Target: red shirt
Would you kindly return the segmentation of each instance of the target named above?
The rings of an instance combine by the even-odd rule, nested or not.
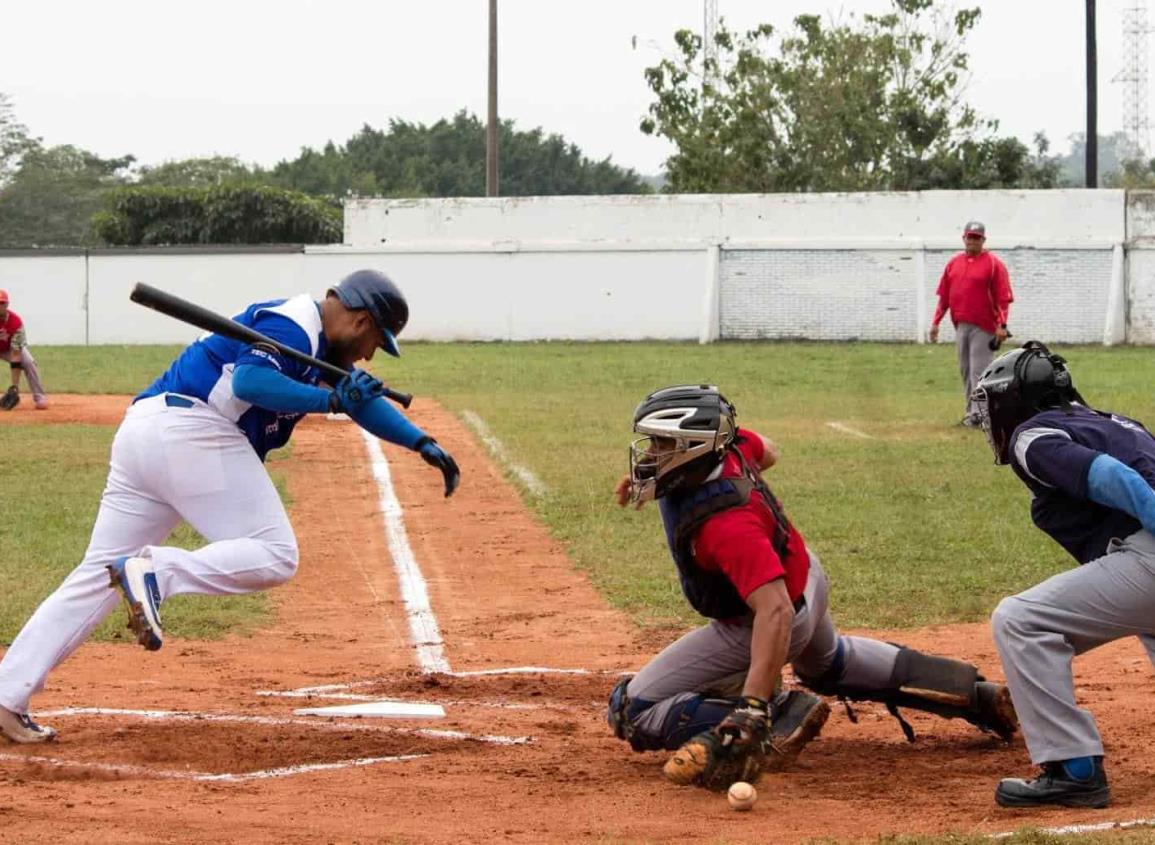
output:
[[[0,322],[0,353],[6,353],[10,351],[12,337],[24,327],[21,318],[9,309],[5,321]]]
[[[809,569],[809,555],[802,537],[791,524],[788,534],[787,553],[784,561],[774,549],[772,542],[775,535],[776,521],[771,510],[755,490],[746,505],[724,511],[710,518],[699,530],[693,544],[695,562],[706,571],[720,571],[729,579],[744,601],[757,587],[783,577],[790,600],[795,601],[804,591]],[[765,455],[761,437],[749,430],[739,429],[737,445],[751,467],[756,470]],[[741,477],[741,468],[737,457],[731,454],[725,458],[721,476],[730,478]]]
[[[957,327],[960,322],[970,323],[993,335],[999,326],[1006,323],[1009,305],[1014,300],[1005,264],[990,252],[984,251],[976,256],[969,255],[964,251],[953,257],[944,270],[937,289],[939,304],[932,322],[936,327],[948,309],[951,314],[952,322]]]

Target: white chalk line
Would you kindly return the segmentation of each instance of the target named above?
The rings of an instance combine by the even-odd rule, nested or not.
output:
[[[470,410],[463,410],[462,415],[463,419],[481,440],[494,458],[512,472],[531,493],[537,496],[544,496],[549,491],[542,481],[531,471],[513,460],[502,442],[492,433],[483,419],[477,414]]]
[[[182,711],[144,710],[90,707],[86,708],[66,708],[41,712],[37,715],[47,719],[90,715],[95,716],[119,716],[149,720],[188,722],[211,722],[253,724],[273,726],[304,726],[324,730],[356,730],[419,736],[437,739],[468,740],[498,745],[525,745],[533,740],[527,736],[513,737],[509,736],[474,734],[452,730],[420,728],[405,728],[354,721],[319,721],[315,718],[307,719]]]
[[[0,761],[9,761],[76,769],[100,771],[112,774],[172,780],[185,780],[203,782],[227,782],[231,783],[255,780],[287,777],[300,774],[367,766],[381,763],[409,761],[431,756],[427,754],[402,755],[368,758],[359,758],[327,763],[308,764],[276,768],[244,773],[212,773],[156,769],[137,765],[65,760],[59,758],[0,753]]]
[[[426,583],[407,538],[402,509],[392,484],[388,464],[377,437],[361,429],[368,453],[372,473],[378,485],[380,506],[385,520],[387,541],[400,584],[401,594],[407,613],[411,640],[416,650],[419,666],[427,673],[451,671],[444,652],[442,635],[431,606]]]
[[[395,704],[461,706],[519,710],[529,710],[546,709],[549,705],[518,704],[499,701],[464,699],[441,699],[437,701],[400,699],[363,694],[332,692],[315,693],[294,691],[259,691],[255,694],[260,697],[320,699],[344,701],[369,702],[378,702]]]
[[[1037,829],[1042,833],[1061,836],[1066,835],[1088,833],[1119,829],[1120,830],[1141,827],[1155,826],[1155,818],[1137,819],[1119,822],[1107,822],[1088,824],[1077,824],[1059,827],[1041,828]],[[996,839],[1005,839],[1014,836],[1016,832],[1003,832],[992,834],[987,838]]]
[[[830,421],[825,424],[830,428],[840,432],[864,439],[876,439],[871,435],[836,421]]]

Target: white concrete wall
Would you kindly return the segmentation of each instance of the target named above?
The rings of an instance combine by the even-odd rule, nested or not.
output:
[[[354,268],[375,267],[392,274],[412,303],[412,318],[403,340],[438,340],[808,338],[912,341],[922,337],[934,306],[934,292],[943,264],[960,246],[964,221],[980,218],[988,225],[988,246],[1007,262],[1017,296],[1010,324],[1017,337],[1066,342],[1121,340],[1155,344],[1155,197],[1108,190],[878,194],[571,197],[486,200],[357,200],[346,205],[346,245],[274,250],[100,250],[72,255],[0,253],[0,286],[11,290],[14,310],[25,317],[34,343],[135,343],[188,341],[198,331],[129,303],[128,291],[141,280],[228,314],[254,301],[308,292],[320,298],[326,287]],[[1115,260],[1115,249],[1126,242],[1126,260]]]

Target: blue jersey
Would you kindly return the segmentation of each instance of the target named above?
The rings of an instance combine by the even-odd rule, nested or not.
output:
[[[319,380],[318,370],[265,348],[259,348],[214,334],[207,334],[189,346],[158,379],[135,399],[140,399],[167,392],[180,394],[201,400],[238,425],[263,461],[268,452],[287,443],[296,424],[304,414],[269,411],[238,399],[232,391],[232,372],[240,364],[273,367],[292,379],[314,386]],[[234,319],[289,347],[322,359],[327,351],[318,304],[309,295],[301,295],[287,300],[273,300],[252,305]]]
[[[1010,466],[1034,494],[1031,506],[1032,518],[1036,525],[1059,543],[1082,564],[1105,555],[1108,543],[1112,537],[1123,538],[1141,529],[1141,524],[1128,513],[1092,502],[1087,496],[1087,478],[1090,465],[1099,454],[1107,454],[1136,471],[1151,485],[1155,487],[1155,440],[1143,425],[1123,416],[1099,412],[1075,404],[1070,413],[1060,410],[1049,410],[1038,414],[1016,428],[1011,440]]]

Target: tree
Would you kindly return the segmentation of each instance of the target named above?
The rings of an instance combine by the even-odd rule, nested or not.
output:
[[[792,31],[777,39],[774,28],[766,23],[739,36],[720,26],[716,34],[717,59],[703,60],[701,37],[685,29],[675,34],[678,55],[645,70],[646,80],[656,97],[640,127],[644,133],[667,137],[678,149],[666,162],[672,191],[822,191],[1049,186],[1056,174],[1045,158],[1045,141],[1032,152],[1015,138],[995,138],[996,123],[980,118],[964,99],[968,59],[962,45],[981,14],[977,8],[945,12],[930,0],[892,0],[889,12],[826,25],[814,14],[796,17]]]
[[[209,187],[185,187],[141,186],[121,188],[108,195],[105,209],[93,217],[94,230],[105,244],[123,246],[197,244],[314,244],[339,242],[342,237],[342,215],[336,205],[300,193],[267,186],[235,184]]]
[[[216,156],[169,161],[157,165],[140,167],[137,184],[144,186],[156,185],[170,187],[207,187],[224,184],[253,183],[267,181],[264,173],[258,167],[250,167],[235,157]]]
[[[35,141],[25,145],[19,165],[8,182],[0,191],[0,247],[79,246],[95,243],[89,219],[100,208],[105,194],[111,189],[126,182],[133,156],[105,159],[71,145],[44,147]]]
[[[329,142],[320,150],[304,148],[296,159],[279,163],[270,174],[275,184],[309,193],[340,197],[350,194],[407,197],[440,196],[485,196],[485,126],[477,117],[462,110],[450,120],[441,119],[430,126],[392,119],[386,132],[366,125],[342,146]],[[650,190],[633,170],[620,168],[607,159],[596,162],[584,156],[579,148],[555,134],[547,135],[540,129],[518,131],[510,120],[501,124],[502,190],[505,195],[600,194],[641,193]]]
[[[10,97],[0,92],[0,190],[6,186],[19,165],[21,157],[33,142],[25,126],[17,121]]]

